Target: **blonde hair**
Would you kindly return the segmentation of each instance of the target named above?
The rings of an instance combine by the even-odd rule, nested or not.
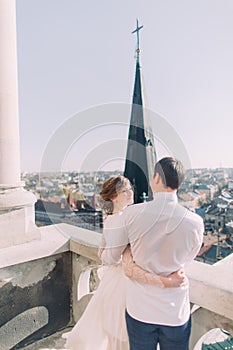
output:
[[[130,184],[130,182],[126,177],[119,175],[117,176],[113,176],[108,179],[103,185],[100,194],[102,201],[102,207],[105,212],[107,215],[111,215],[113,212],[113,204],[112,200],[116,198],[120,190],[126,186]]]

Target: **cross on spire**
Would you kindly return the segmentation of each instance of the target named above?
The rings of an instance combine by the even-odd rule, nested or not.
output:
[[[137,27],[136,28],[132,33],[132,34],[137,33],[137,47],[136,51],[137,55],[137,60],[139,60],[140,47],[139,44],[139,32],[143,27],[144,26],[139,26],[138,22],[138,18],[136,22]]]

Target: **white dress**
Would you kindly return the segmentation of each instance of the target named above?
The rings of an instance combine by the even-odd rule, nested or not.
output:
[[[66,339],[66,343],[65,348],[75,350],[129,350],[129,345],[125,319],[125,299],[126,279],[121,264],[106,267],[98,287],[90,301],[84,313],[72,330],[72,331],[63,335]]]

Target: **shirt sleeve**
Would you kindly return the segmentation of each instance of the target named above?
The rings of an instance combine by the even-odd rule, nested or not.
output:
[[[105,223],[105,227],[103,233],[106,244],[101,256],[102,261],[104,264],[111,265],[119,262],[121,258],[121,256],[129,242],[128,241],[128,236],[125,227],[123,214],[122,216],[118,216],[113,218],[110,217]]]
[[[190,263],[197,255],[201,247],[203,241],[204,225],[203,221],[201,218],[198,223],[193,227],[192,232],[192,245],[186,260],[186,265]]]

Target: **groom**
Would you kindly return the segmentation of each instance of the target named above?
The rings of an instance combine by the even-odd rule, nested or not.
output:
[[[119,219],[119,227],[105,232],[106,244],[102,257],[103,263],[112,264],[118,262],[128,243],[130,244],[134,261],[139,265],[150,272],[165,276],[184,267],[188,263],[194,259],[201,247],[204,229],[202,219],[177,203],[177,191],[183,181],[185,172],[181,162],[171,157],[166,157],[156,163],[153,177],[150,184],[153,192],[154,200],[150,202],[133,205],[125,209]],[[126,299],[126,320],[131,350],[155,350],[158,343],[160,344],[160,350],[188,350],[191,325],[188,285],[178,288],[171,288],[165,289],[147,284],[142,284],[127,278]]]

